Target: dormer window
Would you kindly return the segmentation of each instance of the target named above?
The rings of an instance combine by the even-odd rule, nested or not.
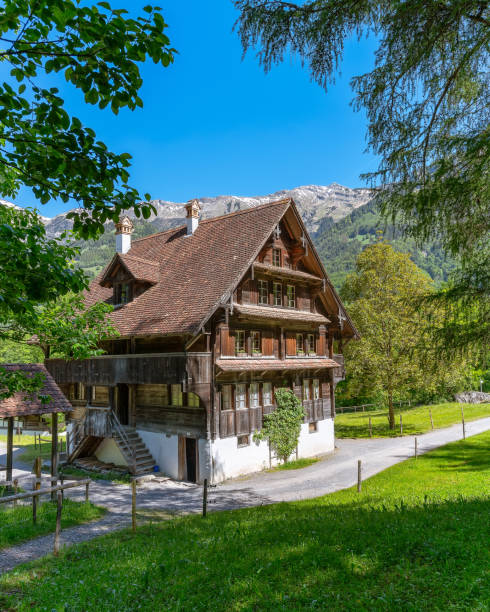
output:
[[[132,290],[131,283],[119,283],[114,285],[114,305],[117,306],[124,305],[130,302],[132,298]]]

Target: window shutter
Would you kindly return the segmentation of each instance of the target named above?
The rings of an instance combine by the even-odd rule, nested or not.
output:
[[[292,356],[296,355],[296,335],[292,332],[287,332],[286,335],[286,355],[288,356]]]
[[[221,354],[225,356],[235,356],[235,337],[233,333],[227,328],[221,328]]]
[[[273,343],[274,339],[272,330],[265,330],[262,334],[262,351],[263,355],[270,356],[274,354],[274,348]]]

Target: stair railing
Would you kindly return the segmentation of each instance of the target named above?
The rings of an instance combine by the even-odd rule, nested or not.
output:
[[[136,472],[136,453],[132,445],[129,440],[125,431],[114,411],[110,411],[110,421],[112,429],[113,437],[115,433],[120,440],[127,456],[133,469],[134,473]]]
[[[83,419],[75,423],[72,429],[70,437],[70,449],[67,455],[68,460],[71,460],[72,457],[85,436],[85,417]]]

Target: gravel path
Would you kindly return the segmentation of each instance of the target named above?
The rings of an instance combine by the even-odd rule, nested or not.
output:
[[[355,485],[357,475],[357,460],[362,459],[364,479],[414,455],[414,435],[401,438],[381,439],[337,440],[336,452],[313,465],[297,471],[264,472],[211,487],[209,493],[209,511],[226,510],[315,497]],[[69,545],[94,538],[104,534],[130,525],[131,493],[128,485],[118,485],[105,481],[95,481],[90,486],[90,498],[92,502],[107,509],[107,514],[99,521],[67,529],[62,532],[62,545]],[[179,514],[200,512],[202,507],[202,487],[193,484],[177,482],[163,477],[159,477],[139,483],[137,493],[137,504],[140,511],[166,511]],[[0,552],[0,574],[15,568],[19,564],[39,558],[52,551],[54,535],[49,534]],[[462,438],[461,424],[417,436],[419,453],[424,453],[437,447]],[[490,417],[466,423],[466,437],[490,430]],[[18,477],[21,482],[33,478],[23,465],[15,461],[14,477]],[[67,490],[67,496],[73,499],[83,499],[84,488]],[[0,465],[5,463],[5,445],[0,443]]]

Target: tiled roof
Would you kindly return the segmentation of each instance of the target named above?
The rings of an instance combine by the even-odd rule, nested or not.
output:
[[[285,319],[297,322],[313,322],[323,324],[330,322],[328,318],[318,313],[314,313],[285,308],[268,306],[257,306],[251,305],[235,304],[233,307],[235,311],[242,315],[252,317],[273,319],[280,320],[285,320]]]
[[[100,279],[101,286],[112,287],[111,278],[111,272],[118,263],[122,263],[123,265],[136,280],[144,281],[155,284],[160,280],[160,267],[157,262],[141,258],[128,253],[124,254],[117,253],[106,268],[103,275]]]
[[[290,205],[290,200],[286,199],[218,217],[201,221],[193,236],[186,236],[186,227],[180,227],[133,241],[129,253],[124,256],[134,267],[141,260],[158,264],[159,281],[131,302],[113,312],[111,317],[118,331],[124,336],[134,335],[195,333],[203,322],[224,299],[252,263],[265,242]],[[87,298],[87,305],[100,301],[112,302],[112,288],[100,286],[100,282],[105,275],[105,270],[91,283]]]
[[[314,369],[333,368],[340,367],[338,363],[333,360],[326,358],[291,358],[282,360],[278,359],[241,359],[231,358],[229,359],[218,359],[215,364],[224,372],[246,371],[269,370],[297,370]]]
[[[4,369],[11,372],[16,371],[23,371],[29,375],[42,374],[45,378],[42,389],[38,393],[31,395],[27,395],[21,392],[15,394],[11,397],[0,401],[0,418],[41,414],[46,414],[56,412],[67,412],[73,410],[72,406],[63,394],[54,380],[43,364],[0,364],[0,368]],[[52,400],[44,405],[38,395],[50,396]]]

